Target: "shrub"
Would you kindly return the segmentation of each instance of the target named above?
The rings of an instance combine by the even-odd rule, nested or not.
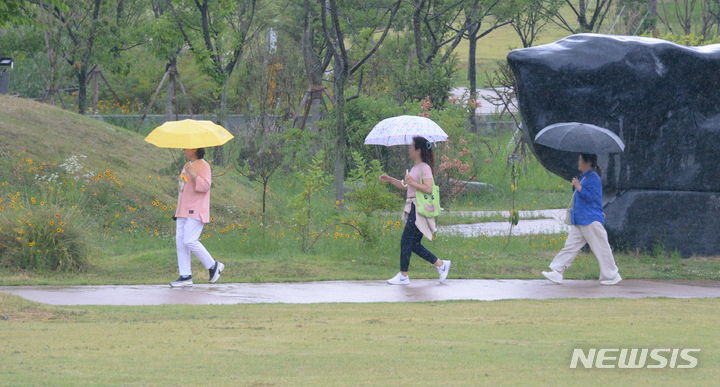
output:
[[[457,68],[457,61],[454,59],[444,63],[437,62],[425,68],[414,66],[409,69],[404,69],[396,73],[394,77],[395,88],[404,102],[418,102],[427,97],[429,97],[433,105],[441,109],[447,101],[449,92],[453,85],[454,75]]]
[[[313,158],[310,164],[307,168],[299,170],[295,173],[296,177],[301,183],[301,191],[290,199],[289,204],[291,211],[291,229],[296,232],[300,239],[301,243],[301,250],[306,253],[312,246],[322,232],[313,231],[318,217],[318,211],[313,205],[317,198],[327,187],[330,180],[328,175],[325,171],[324,159],[325,157],[324,152],[320,151]]]
[[[262,133],[256,133],[255,137],[246,142],[245,146],[241,148],[235,164],[234,165],[238,172],[252,182],[259,183],[262,187],[262,214],[266,214],[266,206],[270,180],[281,166],[284,156],[282,151],[283,145],[283,139],[277,135]]]
[[[350,172],[349,179],[352,191],[347,194],[348,204],[347,208],[349,212],[342,223],[355,229],[360,235],[364,242],[371,243],[375,241],[382,228],[380,223],[375,224],[372,214],[376,211],[399,209],[399,201],[397,196],[388,191],[386,184],[379,181],[379,177],[383,172],[382,166],[378,160],[367,162],[359,152],[352,152],[354,167]]]
[[[365,159],[379,159],[388,172],[396,174],[405,169],[391,169],[392,166],[396,166],[405,159],[406,150],[402,147],[368,146],[364,144],[365,138],[372,128],[383,119],[405,114],[414,115],[420,112],[416,104],[400,106],[392,99],[388,97],[377,97],[379,98],[361,96],[348,102],[345,108],[345,118],[348,141],[347,166],[353,165],[350,156],[350,152],[355,151],[360,152]],[[334,129],[334,109],[325,121],[318,123],[320,127],[332,133]],[[326,148],[329,153],[331,148]]]
[[[81,271],[86,268],[87,249],[80,232],[82,228],[75,221],[76,217],[71,214],[61,215],[59,211],[47,208],[37,209],[30,210],[18,210],[4,212],[0,222],[0,265],[11,268],[26,270]]]

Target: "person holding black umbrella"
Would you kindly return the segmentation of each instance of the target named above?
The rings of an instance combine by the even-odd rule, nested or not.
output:
[[[570,266],[580,250],[588,243],[598,261],[600,269],[600,283],[604,285],[615,285],[622,280],[612,252],[604,225],[604,217],[602,203],[602,191],[601,170],[597,162],[597,155],[582,153],[578,159],[578,168],[582,175],[571,180],[574,190],[571,208],[567,222],[570,224],[570,230],[564,247],[555,257],[549,266],[552,271],[542,272],[542,276],[555,283],[562,283],[565,270]]]

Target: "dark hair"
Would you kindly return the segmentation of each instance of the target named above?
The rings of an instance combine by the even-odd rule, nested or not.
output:
[[[429,141],[423,137],[418,136],[413,138],[414,149],[420,150],[421,160],[427,164],[432,168],[434,167],[433,143]]]
[[[197,148],[196,151],[196,157],[199,159],[203,159],[205,155],[205,149],[203,148]]]
[[[580,155],[583,161],[587,163],[590,163],[598,175],[602,176],[602,170],[599,166],[598,163],[598,158],[596,154],[591,154],[581,153]]]

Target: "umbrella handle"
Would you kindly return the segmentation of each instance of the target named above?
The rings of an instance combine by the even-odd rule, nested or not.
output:
[[[404,177],[401,181],[401,185],[404,187],[408,187],[408,185],[409,184],[405,183]],[[406,168],[406,176],[409,172]]]

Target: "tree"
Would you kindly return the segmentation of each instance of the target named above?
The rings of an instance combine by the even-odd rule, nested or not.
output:
[[[270,181],[278,169],[282,166],[282,162],[284,157],[282,152],[283,146],[283,139],[277,136],[278,128],[274,127],[264,128],[261,119],[251,125],[254,130],[253,136],[247,142],[240,152],[235,166],[239,173],[247,177],[250,181],[258,183],[262,186],[262,214],[265,215],[268,189]]]
[[[303,129],[307,126],[314,131],[318,130],[316,122],[322,120],[327,107],[325,103],[325,87],[323,83],[323,78],[332,60],[332,54],[329,48],[321,25],[320,16],[321,12],[316,6],[316,2],[312,0],[296,0],[291,2],[286,14],[291,16],[291,20],[286,20],[278,27],[288,32],[301,48],[304,70],[308,85],[297,108],[294,126]]]
[[[556,12],[560,5],[562,0],[519,0],[513,14],[511,23],[512,27],[521,41],[524,48],[533,46],[540,33],[550,22],[550,13],[545,10]]]
[[[93,67],[93,62],[96,58],[96,44],[98,37],[104,33],[103,29],[109,9],[108,4],[100,0],[80,0],[81,4],[76,3],[62,7],[55,1],[36,1],[35,4],[53,16],[60,25],[58,32],[67,38],[68,42],[57,47],[61,56],[70,66],[77,81],[78,87],[77,107],[80,114],[85,114],[87,107],[87,82],[89,74]]]
[[[566,7],[557,7],[553,8],[547,7],[543,8],[550,16],[553,23],[573,34],[584,32],[595,32],[599,31],[605,20],[613,4],[613,0],[564,0]],[[575,25],[567,18],[563,14],[568,7],[578,25]]]
[[[715,3],[711,3],[708,5],[707,12],[713,17],[715,21],[716,30],[715,34],[716,36],[720,36],[720,2],[713,2]]]
[[[205,73],[211,77],[219,89],[219,106],[216,111],[216,120],[226,126],[227,104],[227,97],[230,78],[235,70],[248,42],[256,36],[260,29],[256,20],[257,8],[257,0],[220,0],[216,1],[204,0],[178,0],[170,2],[171,10],[179,30],[187,45],[193,53],[194,57]],[[213,155],[214,162],[219,165],[224,164],[222,147],[218,147]]]
[[[472,25],[471,19],[466,18],[464,23],[459,28],[455,27],[460,19],[464,9],[463,1],[449,0],[415,0],[411,3],[413,8],[412,15],[412,28],[416,55],[419,65],[424,68],[431,68],[437,57],[439,63],[444,63],[449,60],[456,47],[461,43],[464,34]],[[468,1],[476,7],[479,0]]]
[[[27,7],[26,1],[20,0],[3,0],[0,4],[0,26],[8,24],[15,24],[32,20],[29,17],[30,11]]]
[[[652,31],[653,35],[657,35],[657,21],[658,17],[657,8],[657,0],[648,0],[648,7],[649,19],[650,17],[648,24],[649,26]]]
[[[720,11],[720,3],[716,0],[678,0],[668,4],[662,4],[662,12],[658,13],[658,17],[671,34],[677,34],[677,24],[684,35],[690,35],[695,32],[693,27],[699,22],[699,27],[696,32],[705,39],[710,39],[712,30],[720,21],[717,16]]]
[[[346,164],[346,157],[347,137],[345,125],[345,114],[344,109],[346,100],[345,91],[349,78],[359,71],[366,62],[377,50],[385,38],[397,14],[401,4],[401,0],[393,0],[390,4],[379,0],[372,8],[377,11],[382,9],[383,16],[375,19],[377,23],[364,35],[368,37],[369,41],[378,30],[378,25],[383,26],[381,35],[368,51],[354,62],[346,44],[345,29],[352,28],[352,21],[350,11],[352,6],[359,3],[350,1],[344,2],[342,9],[338,4],[337,0],[317,0],[320,5],[322,30],[333,58],[333,86],[335,118],[335,152],[334,179],[335,197],[341,206],[344,199],[344,183]],[[352,47],[364,48],[362,42],[358,42]],[[384,2],[385,8],[379,8]],[[361,89],[358,85],[358,94]]]
[[[182,51],[185,44],[183,37],[178,31],[172,12],[169,12],[172,5],[171,0],[151,0],[153,18],[151,22],[144,25],[144,34],[149,37],[151,51],[156,57],[166,61],[164,74],[146,106],[142,116],[138,123],[137,128],[142,126],[147,115],[153,107],[156,99],[166,81],[167,81],[165,111],[166,120],[172,120],[173,110],[177,115],[176,100],[176,84],[180,85],[181,92],[186,101],[188,113],[192,115],[192,107],[177,67],[178,56]]]
[[[465,35],[468,41],[468,70],[469,92],[469,101],[472,106],[477,99],[476,53],[478,40],[486,36],[495,30],[512,22],[513,10],[512,4],[508,7],[504,7],[499,0],[473,0],[469,9],[465,10],[467,31]],[[470,109],[470,120],[474,133],[479,128],[474,107]],[[484,29],[484,22],[491,18],[491,22]]]
[[[51,62],[62,61],[68,64],[77,83],[77,106],[79,114],[85,114],[88,106],[87,95],[88,82],[94,69],[103,62],[116,68],[127,64],[123,55],[127,51],[144,43],[144,39],[135,33],[136,22],[141,19],[146,0],[79,0],[71,2],[64,0],[31,0],[37,8],[38,21],[45,29],[46,33],[52,34],[46,41],[48,56]],[[53,91],[55,80],[50,80],[49,89]]]

